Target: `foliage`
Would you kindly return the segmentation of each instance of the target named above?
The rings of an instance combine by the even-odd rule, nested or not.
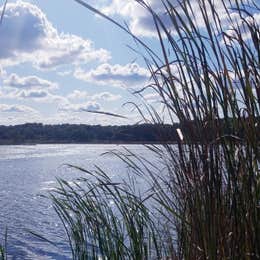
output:
[[[157,54],[143,42],[132,34],[126,26],[124,30],[129,32],[139,45],[151,74],[152,83],[146,88],[151,88],[159,94],[168,114],[168,120],[173,124],[178,121],[184,137],[184,142],[180,139],[177,146],[163,143],[159,146],[151,145],[147,148],[158,158],[152,162],[127,150],[123,153],[114,151],[113,154],[121,158],[138,177],[143,179],[149,186],[147,193],[141,194],[135,190],[135,183],[115,183],[99,168],[93,174],[77,168],[91,175],[95,180],[84,178],[80,185],[73,188],[63,181],[52,197],[56,209],[64,224],[69,238],[74,259],[98,258],[111,259],[164,259],[260,259],[260,190],[259,155],[260,67],[260,35],[259,24],[254,12],[260,13],[259,1],[216,1],[223,7],[225,20],[217,11],[215,0],[198,0],[196,14],[190,1],[177,1],[176,6],[169,0],[162,1],[164,8],[164,17],[160,16],[144,0],[137,0],[139,4],[148,11],[153,19],[160,46],[161,53]],[[153,108],[146,105],[155,124],[163,121]],[[84,1],[75,0],[86,7],[90,8]],[[158,160],[164,165],[164,172],[158,165]],[[106,202],[113,200],[113,206]],[[223,22],[228,20],[228,27]]]
[[[177,140],[177,136],[169,133],[173,132],[178,125],[178,124],[161,127],[159,124],[155,125],[148,124],[134,125],[111,126],[89,125],[64,124],[60,125],[47,125],[32,123],[34,124],[29,124],[9,126],[0,126],[0,144],[19,144],[30,143],[34,144],[45,143],[115,143],[120,142],[125,143],[138,142],[142,143],[149,142],[158,142],[158,133],[162,132],[166,140],[172,142]]]
[[[5,231],[4,239],[3,243],[0,244],[0,260],[6,260],[7,258],[7,250],[6,252],[7,248],[7,228]]]
[[[55,210],[62,220],[66,229],[72,251],[73,259],[98,259],[103,256],[109,259],[147,259],[153,254],[160,258],[161,251],[157,244],[156,229],[150,214],[144,203],[150,196],[143,198],[135,195],[129,184],[113,182],[100,168],[93,172],[87,172],[86,170],[77,168],[90,175],[94,179],[84,178],[79,179],[78,182],[82,182],[85,184],[74,186],[63,180],[59,181],[60,186],[52,196]]]

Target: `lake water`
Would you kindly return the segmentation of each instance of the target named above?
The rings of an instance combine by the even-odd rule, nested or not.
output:
[[[2,242],[6,227],[8,232],[7,249],[11,259],[35,259],[39,260],[44,259],[69,259],[71,258],[65,234],[61,223],[53,209],[50,200],[41,197],[56,186],[56,176],[70,181],[83,175],[83,173],[70,169],[64,165],[68,163],[86,168],[92,170],[95,164],[102,167],[115,179],[127,173],[126,165],[122,161],[111,156],[100,156],[100,154],[112,149],[122,149],[122,146],[114,145],[37,145],[33,146],[0,146],[0,241]],[[143,146],[137,145],[128,145],[127,147],[139,154],[144,154],[148,156],[148,151]],[[30,234],[29,230],[42,235],[57,244],[57,247],[52,245],[37,238]]]

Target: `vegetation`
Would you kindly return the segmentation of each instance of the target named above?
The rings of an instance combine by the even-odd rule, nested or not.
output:
[[[177,140],[176,128],[178,127],[178,124],[165,126],[146,124],[137,125],[113,126],[89,125],[74,125],[70,124],[54,125],[46,125],[33,123],[35,124],[27,124],[11,126],[0,126],[0,144],[28,144],[51,143],[153,143],[164,140],[168,142],[176,142]],[[158,137],[160,133],[161,137]]]
[[[4,239],[3,244],[1,240],[0,249],[0,260],[6,260],[7,258],[7,254],[6,250],[7,246],[7,230],[6,228],[4,236]]]
[[[5,252],[4,248],[0,245],[0,259],[3,260],[5,259]]]
[[[119,26],[130,34],[137,43],[151,73],[151,84],[146,87],[158,92],[168,114],[168,121],[173,125],[178,121],[182,132],[178,131],[180,138],[176,146],[165,144],[147,146],[158,160],[150,161],[127,150],[122,153],[116,151],[112,153],[126,162],[133,174],[126,180],[116,184],[98,166],[95,172],[88,172],[83,169],[77,168],[86,174],[79,185],[72,186],[63,180],[52,197],[54,205],[66,229],[74,259],[168,259],[260,259],[260,155],[259,132],[260,92],[260,32],[258,18],[255,14],[260,12],[259,2],[242,0],[234,1],[195,0],[196,11],[190,1],[177,1],[175,6],[172,1],[162,1],[164,12],[163,17],[155,12],[145,0],[136,0],[138,4],[148,11],[153,19],[161,52],[159,54],[130,32],[128,27]],[[145,122],[153,120],[156,125],[165,123],[154,109],[146,105],[150,118],[144,118]],[[135,180],[136,175],[144,181],[148,189],[144,192],[140,191]],[[113,22],[119,24],[80,0],[74,0]],[[192,119],[189,131],[183,131]],[[218,13],[220,5],[222,9],[223,14]],[[139,108],[143,116],[145,110]]]

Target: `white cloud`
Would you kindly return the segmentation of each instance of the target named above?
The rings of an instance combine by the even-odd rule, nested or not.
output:
[[[67,98],[59,95],[54,94],[51,92],[55,90],[59,87],[57,83],[53,82],[40,78],[36,76],[31,76],[21,77],[13,73],[9,75],[5,74],[2,81],[3,85],[1,89],[0,96],[1,98],[16,99],[22,100],[23,99],[38,101],[46,103],[66,103],[68,102]]]
[[[37,76],[33,76],[21,77],[16,74],[12,73],[12,74],[6,77],[3,81],[3,85],[6,86],[19,89],[42,89],[40,88],[49,89],[56,89],[58,88],[58,84],[49,81],[38,77]]]
[[[14,105],[0,104],[0,113],[36,113],[37,111],[30,107],[22,105],[16,105],[16,104]]]
[[[43,69],[49,69],[68,64],[84,64],[93,61],[99,61],[104,62],[110,59],[110,53],[103,49],[95,49],[91,41],[72,34],[61,33],[57,31],[49,21],[44,13],[36,6],[30,3],[21,1],[7,4],[6,12],[5,13],[3,23],[0,28],[0,35],[1,39],[0,44],[0,58],[1,62],[4,66],[22,63],[23,62],[31,62],[36,67]]]
[[[65,71],[63,71],[57,72],[58,75],[63,77],[71,75],[73,72],[69,70]]]
[[[88,71],[84,71],[81,69],[77,69],[73,75],[78,79],[89,82],[94,83],[98,85],[108,86],[121,87],[130,87],[143,86],[149,78],[149,74],[147,70],[141,67],[135,63],[128,64],[124,66],[120,65],[111,65],[106,63],[99,66],[95,69]]]
[[[119,0],[112,0],[109,5],[106,5],[102,10],[108,15],[119,15],[123,17],[129,21],[130,28],[133,33],[138,36],[153,37],[157,36],[156,30],[153,18],[149,11],[145,8],[137,1],[127,0],[123,1]],[[172,27],[172,22],[169,16],[167,15],[162,1],[154,0],[147,0],[143,2],[148,4],[152,9],[160,18],[163,22],[167,29]],[[171,0],[170,3],[174,6],[178,5],[178,0]],[[197,6],[196,0],[191,0],[191,4],[193,7]]]
[[[232,40],[233,42],[237,42],[240,40],[238,36],[240,33],[244,41],[248,40],[248,39],[252,40],[252,36],[249,25],[251,26],[255,25],[256,27],[260,27],[260,13],[256,13],[251,16],[246,15],[242,16],[238,14],[236,14],[232,15],[232,18],[233,24],[230,24],[230,25],[225,32],[226,33],[225,40],[230,44],[232,44]],[[224,40],[221,42],[224,43]]]
[[[148,93],[150,94],[146,94],[143,96],[146,101],[150,103],[155,103],[162,102],[162,97],[157,93]]]
[[[119,15],[128,20],[129,22],[130,28],[133,33],[138,36],[154,37],[157,36],[156,30],[154,25],[154,21],[152,15],[136,1],[130,0],[111,0],[109,4],[104,5],[102,11],[109,15]],[[203,28],[206,26],[203,20],[203,16],[200,9],[209,10],[207,13],[209,20],[214,21],[214,16],[212,15],[211,8],[209,2],[205,1],[205,7],[201,6],[200,8],[200,1],[194,0],[190,0],[189,4],[193,10],[189,10],[190,17],[193,17],[198,27]],[[139,1],[144,2],[150,6],[154,12],[158,15],[163,22],[166,27],[174,33],[172,22],[163,5],[163,1],[152,0]],[[222,23],[222,26],[228,26],[228,17],[226,13],[225,7],[222,1],[212,1],[214,4],[214,10],[218,15]],[[169,0],[170,4],[178,9],[178,13],[185,22],[187,19],[185,14],[183,10],[181,10],[179,2],[183,2],[185,1]],[[228,0],[224,0],[226,7],[230,8],[232,1]],[[175,16],[177,23],[179,22],[177,16]]]
[[[73,92],[67,95],[67,99],[71,101],[83,101],[90,100],[95,101],[99,100],[104,101],[115,101],[120,99],[121,97],[121,95],[111,94],[113,93],[107,92],[103,92],[92,95],[91,96],[88,92],[79,90],[74,90]]]
[[[58,110],[64,112],[78,112],[95,111],[99,111],[101,109],[101,105],[99,103],[95,102],[89,102],[91,101],[81,104],[73,104],[69,103],[63,104],[59,106]]]
[[[112,0],[111,3],[103,8],[103,12],[107,14],[108,15],[114,15],[118,14],[124,17],[125,18],[129,19],[130,23],[130,28],[132,32],[136,35],[141,36],[155,36],[154,24],[152,18],[147,11],[138,4],[137,1],[128,0],[124,1],[118,0]],[[161,2],[157,0],[153,0],[155,1],[149,1],[149,4],[154,8],[156,3]]]
[[[12,98],[25,99],[29,99],[40,102],[45,103],[52,103],[63,104],[68,103],[68,102],[67,98],[62,96],[53,94],[48,91],[49,90],[38,89],[34,90],[25,90],[19,91],[12,93],[8,96]]]
[[[24,91],[20,92],[20,97],[25,98],[33,98],[40,99],[45,98],[47,97],[49,93],[47,91],[43,90],[32,90],[28,91]]]
[[[116,95],[109,92],[103,92],[96,94],[91,97],[93,101],[94,100],[97,100],[101,99],[99,100],[110,101],[115,101],[121,99],[121,95]]]
[[[6,76],[6,72],[1,66],[0,64],[0,79],[5,77]]]
[[[129,119],[116,118],[114,117],[101,114],[91,113],[77,113],[70,111],[57,111],[59,112],[48,117],[43,118],[39,118],[34,122],[41,122],[47,124],[57,124],[66,123],[73,124],[71,123],[79,124],[83,124],[98,125],[96,124],[105,125],[113,125],[132,124],[138,122],[140,118],[139,119],[135,113],[133,113],[129,115]]]
[[[75,100],[73,101],[78,100],[76,101],[81,100],[85,100],[89,98],[89,96],[88,92],[85,91],[75,90],[73,92],[67,95],[67,98],[70,100]]]
[[[3,90],[0,94],[1,99],[2,98],[6,98],[11,99],[22,100],[35,101],[43,103],[61,104],[65,104],[68,103],[68,99],[65,97],[58,95],[56,95],[51,93],[47,90],[39,89],[19,90],[9,91],[11,90],[7,88],[3,88]]]

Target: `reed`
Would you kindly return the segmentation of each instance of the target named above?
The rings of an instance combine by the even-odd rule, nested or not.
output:
[[[6,229],[4,234],[4,238],[2,242],[1,240],[0,249],[0,260],[6,260],[7,258],[7,229]]]
[[[119,26],[133,37],[140,49],[151,75],[151,84],[136,94],[140,95],[149,88],[158,93],[167,115],[165,120],[150,104],[145,104],[146,111],[139,107],[138,109],[146,122],[152,122],[162,127],[166,123],[180,123],[178,132],[180,139],[177,145],[167,144],[167,137],[163,136],[161,145],[151,145],[147,146],[158,160],[152,162],[127,150],[123,152],[113,151],[112,154],[123,160],[132,171],[133,175],[143,179],[150,188],[143,194],[136,192],[134,182],[114,183],[101,168],[96,168],[96,172],[89,172],[81,168],[73,167],[93,177],[81,179],[81,184],[72,186],[62,179],[59,183],[59,188],[52,195],[54,206],[66,229],[74,259],[213,259],[260,259],[260,169],[259,144],[260,122],[259,118],[260,100],[260,37],[259,20],[255,14],[260,12],[259,1],[196,0],[196,12],[190,1],[176,1],[176,6],[169,0],[161,1],[164,8],[163,15],[158,14],[146,1],[138,0],[138,4],[149,12],[153,20],[160,49],[159,53],[130,32],[128,27]],[[75,1],[108,19],[114,23],[119,24],[80,0]],[[218,13],[216,3],[221,7],[223,14]],[[163,165],[164,171],[158,166]]]

